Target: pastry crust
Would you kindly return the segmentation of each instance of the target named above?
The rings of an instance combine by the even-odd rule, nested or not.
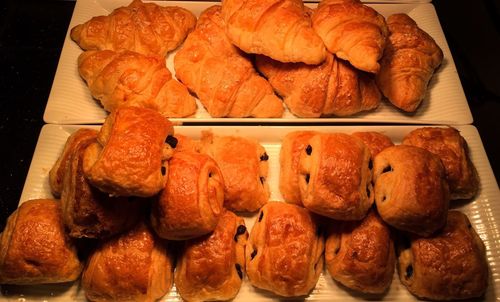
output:
[[[313,30],[310,19],[307,15],[302,0],[223,0],[222,5],[222,15],[226,23],[226,33],[231,42],[244,51],[248,53],[262,54],[282,62],[303,62],[307,64],[318,64],[324,61],[326,53],[325,47],[321,39]]]
[[[356,69],[347,62],[339,59],[328,53],[325,61],[319,65],[307,65],[303,63],[282,63],[263,56],[256,56],[256,65],[258,69],[269,81],[276,93],[282,96],[289,110],[298,117],[345,116],[349,116],[363,111],[375,109],[379,105],[381,98],[381,94],[372,76]]]
[[[206,154],[187,152],[175,152],[169,162],[169,173],[166,185],[158,197],[153,203],[151,215],[151,223],[156,232],[160,237],[171,240],[183,240],[197,237],[212,232],[216,227],[223,209],[224,197],[224,181],[222,173],[214,160]]]
[[[224,30],[225,25],[221,15],[221,6],[211,6],[200,15],[196,28],[188,37],[183,45],[175,55],[174,64],[177,78],[196,94],[205,108],[212,117],[257,117],[262,118],[281,117],[284,110],[282,102],[274,93],[270,84],[256,72],[250,59],[232,44],[226,36]]]
[[[285,297],[290,297],[307,295],[315,286],[323,269],[324,238],[315,219],[309,211],[299,206],[280,202],[270,202],[263,207],[260,212],[251,232],[246,248],[246,266],[247,274],[252,285],[259,288],[264,289]]]
[[[243,274],[245,270],[245,247],[248,237],[248,233],[245,226],[244,220],[229,211],[225,211],[222,215],[213,233],[202,237],[190,240],[185,242],[179,259],[178,260],[175,275],[175,283],[178,291],[182,298],[187,301],[220,301],[231,300],[237,295],[242,283]]]
[[[256,140],[235,136],[215,136],[209,132],[203,132],[201,142],[201,151],[214,159],[222,172],[224,181],[224,207],[233,211],[247,211],[252,212],[257,210],[265,204],[268,200],[270,195],[269,186],[267,182],[268,168],[268,159],[266,151]]]
[[[356,68],[367,72],[376,73],[380,70],[380,66],[378,62],[381,58],[385,48],[388,31],[384,17],[371,8],[363,4],[358,0],[322,0],[312,15],[312,24],[314,29],[322,39],[327,49],[340,58],[348,61]]]
[[[85,150],[89,145],[96,142],[97,133],[96,131],[87,137],[80,139],[78,144],[68,151],[71,155],[68,161],[64,177],[64,182],[61,198],[61,203],[63,220],[70,236],[77,238],[97,238],[102,239],[124,231],[135,225],[139,217],[141,210],[141,202],[131,201],[127,198],[123,197],[112,197],[91,186],[85,177],[83,170],[83,158]]]
[[[150,228],[143,223],[139,223],[130,231],[103,243],[91,254],[86,267],[83,273],[81,285],[85,292],[86,297],[91,301],[156,301],[167,293],[171,289],[173,278],[173,266],[171,257],[166,248],[166,244],[154,234]]]
[[[49,182],[52,194],[56,197],[60,197],[63,189],[64,175],[67,168],[68,163],[74,149],[78,146],[80,142],[85,141],[90,138],[94,138],[98,135],[96,130],[82,128],[78,130],[69,136],[65,144],[63,151],[54,165],[51,169],[49,173]]]
[[[280,151],[280,173],[279,188],[285,202],[303,206],[299,185],[299,163],[300,155],[305,149],[310,138],[317,134],[317,132],[311,131],[295,131],[287,134],[283,139]]]
[[[426,95],[427,90],[427,86],[434,72],[439,66],[443,59],[443,53],[432,37],[419,28],[413,19],[405,14],[390,15],[387,21],[388,28],[390,33],[384,54],[380,62],[381,66],[380,71],[376,76],[377,83],[380,89],[393,105],[407,112],[414,112],[418,107]]]
[[[375,187],[375,200],[379,214],[386,223],[398,229],[427,237],[445,225],[449,202],[449,191],[444,168],[439,158],[435,155],[424,149],[412,146],[398,145],[384,149],[375,157],[373,171]]]
[[[370,151],[372,159],[379,153],[386,148],[393,146],[395,146],[391,139],[387,136],[381,133],[377,132],[365,131],[367,132],[355,132],[351,135],[359,139],[367,146]]]
[[[72,28],[70,36],[83,50],[112,50],[119,51],[128,50],[138,52],[147,55],[158,55],[163,57],[170,51],[178,47],[184,40],[187,35],[195,26],[196,18],[191,12],[181,7],[169,6],[163,7],[153,3],[144,3],[139,0],[134,0],[128,6],[115,9],[110,15],[95,17],[88,21]]]
[[[0,237],[0,284],[17,284],[21,285],[28,284],[57,283],[74,281],[79,277],[83,267],[78,258],[76,249],[70,237],[65,233],[59,201],[48,199],[28,200],[21,204],[17,210],[9,216],[6,226]]]
[[[349,288],[365,293],[376,294],[382,294],[388,289],[391,283],[394,273],[396,261],[393,239],[389,227],[385,224],[373,209],[361,222],[332,222],[329,231],[326,242],[325,251],[325,263],[332,278]]]
[[[87,84],[93,97],[99,100],[106,111],[112,112],[121,106],[133,106],[149,108],[157,111],[165,117],[186,117],[195,113],[197,107],[195,100],[186,87],[175,79],[165,65],[165,58],[157,56],[148,56],[129,51],[116,52],[109,50],[101,51],[85,51],[78,57],[78,71]]]
[[[424,127],[415,130],[409,133],[403,140],[403,144],[407,145],[411,145],[423,148],[439,156],[445,168],[451,195],[451,199],[468,199],[474,197],[478,190],[479,186],[479,180],[476,170],[469,157],[467,144],[465,140],[455,128],[450,127],[446,128],[428,127]]]
[[[420,238],[412,236],[410,246],[400,248],[398,260],[398,270],[401,281],[411,293],[422,299],[445,300],[467,299],[481,297],[486,291],[489,276],[485,245],[472,227],[466,215],[457,211],[449,211],[446,226],[439,232],[428,238]]]
[[[366,215],[374,200],[372,192],[371,173],[369,167],[370,151],[360,140],[347,134],[339,133],[323,133],[313,136],[308,142],[308,146],[300,153],[300,165],[299,186],[304,206],[311,211],[330,218],[340,220],[360,220]]]
[[[164,142],[168,135],[173,135],[173,126],[169,121],[154,110],[136,107],[121,107],[107,117],[98,135],[98,142],[89,146],[86,150],[84,157],[84,171],[91,184],[104,192],[117,196],[129,196],[150,197],[159,192],[164,186],[167,176],[167,164],[165,160],[171,156],[172,148]]]

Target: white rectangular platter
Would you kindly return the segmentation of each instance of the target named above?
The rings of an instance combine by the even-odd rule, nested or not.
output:
[[[457,126],[468,143],[471,157],[480,177],[480,189],[478,194],[472,201],[452,203],[452,207],[460,210],[467,214],[474,227],[486,245],[490,274],[490,284],[484,300],[490,301],[499,300],[500,294],[500,239],[500,192],[478,133],[474,126]],[[21,197],[21,201],[37,198],[51,198],[48,180],[48,173],[61,152],[65,142],[69,135],[81,127],[73,125],[45,125],[42,130],[34,154]],[[221,126],[204,127],[198,126],[177,126],[174,132],[194,138],[199,138],[202,130],[210,130],[219,135],[237,135],[256,138],[265,148],[269,156],[269,172],[268,179],[271,192],[271,200],[283,200],[278,188],[279,170],[279,155],[282,138],[289,132],[305,128],[288,126],[279,127],[261,126],[233,127]],[[390,289],[386,295],[377,297],[362,295],[345,289],[333,281],[325,270],[315,288],[305,300],[314,301],[353,301],[370,299],[390,301],[413,301],[417,300],[400,284],[399,277],[395,275]],[[13,301],[54,301],[85,300],[83,290],[76,284],[32,286],[2,286],[2,298]],[[306,129],[327,132],[340,132],[351,133],[357,131],[378,131],[387,135],[397,144],[401,142],[403,137],[418,126],[314,126]],[[277,300],[278,297],[252,287],[246,278],[235,301],[264,301]],[[181,300],[174,288],[162,301],[177,301]],[[253,225],[254,216],[245,217],[249,231]],[[97,126],[89,126],[97,129]]]
[[[303,122],[328,123],[382,123],[423,124],[472,124],[472,116],[460,82],[454,62],[436,13],[434,6],[430,3],[395,3],[373,3],[368,4],[386,17],[395,13],[406,13],[414,19],[420,27],[431,35],[442,49],[444,54],[444,59],[442,65],[431,79],[426,97],[416,112],[412,114],[405,113],[392,106],[387,100],[383,100],[376,110],[342,118],[298,118],[286,109],[282,118],[212,118],[197,100],[198,109],[193,116],[185,118],[175,118],[171,120],[183,123],[220,123],[231,122],[260,123],[280,123]],[[85,22],[95,16],[108,14],[118,7],[127,5],[131,0],[78,0],[76,4],[64,43],[51,91],[44,114],[45,123],[62,124],[95,124],[102,123],[107,114],[97,101],[93,99],[86,85],[79,75],[77,68],[77,59],[82,51],[77,44],[70,39],[70,29],[77,25]],[[199,1],[158,1],[158,5],[175,5],[187,8],[197,16],[205,9],[221,2]],[[173,60],[176,52],[171,52],[166,59],[166,63],[169,70],[175,75]],[[317,3],[306,3],[307,6],[316,7]]]

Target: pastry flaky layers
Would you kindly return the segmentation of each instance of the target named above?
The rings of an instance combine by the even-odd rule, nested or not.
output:
[[[315,286],[323,269],[324,238],[314,217],[308,210],[295,205],[279,202],[270,202],[262,208],[252,229],[246,248],[246,269],[248,278],[253,286],[267,290],[279,295],[287,297],[307,295]]]
[[[75,26],[71,31],[71,37],[83,50],[108,50],[121,51],[125,50],[134,51],[146,55],[158,55],[163,57],[170,51],[178,47],[184,40],[186,36],[195,26],[196,18],[191,12],[183,8],[169,6],[163,7],[153,3],[144,3],[139,0],[134,0],[129,6],[117,8],[110,15],[95,17],[83,24]]]

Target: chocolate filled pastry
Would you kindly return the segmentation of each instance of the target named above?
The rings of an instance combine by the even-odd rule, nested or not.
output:
[[[328,234],[326,241],[325,254],[326,265],[332,278],[349,288],[365,293],[374,294],[382,294],[388,289],[391,283],[395,268],[396,260],[393,240],[391,235],[390,228],[385,224],[373,209],[362,221],[356,221],[332,222]]]
[[[314,217],[308,210],[296,205],[279,202],[270,202],[263,207],[257,217],[246,246],[246,269],[249,280],[253,286],[270,291],[281,296],[290,297],[307,295],[315,286],[323,269],[324,238],[321,230]]]
[[[471,161],[469,156],[467,144],[465,140],[455,128],[450,127],[446,128],[429,127],[425,127],[411,131],[403,140],[403,144],[407,145],[411,145],[423,148],[439,156],[445,168],[451,196],[451,199],[467,199],[471,198],[477,193],[479,186],[479,181],[477,173],[474,166]]]
[[[245,247],[248,235],[243,219],[229,211],[225,211],[222,215],[213,233],[196,239],[185,241],[175,272],[175,281],[176,287],[181,297],[187,301],[212,301],[231,300],[236,296],[242,284],[243,274],[245,270]]]
[[[312,137],[300,154],[299,186],[304,206],[313,212],[336,220],[361,220],[366,214],[373,203],[373,199],[371,179],[371,172],[369,168],[370,152],[361,140],[347,134],[339,133],[332,133],[326,134],[322,133]]]
[[[78,258],[76,248],[71,239],[65,232],[60,205],[59,201],[48,199],[38,199],[23,202],[9,217],[5,228],[0,235],[0,284],[17,284],[21,285],[30,284],[58,283],[74,281],[79,277],[83,267]]]
[[[167,140],[168,136],[172,136],[174,131],[171,122],[155,111],[150,109],[135,107],[121,107],[107,117],[98,135],[98,141],[87,148],[84,157],[84,172],[91,184],[102,191],[115,196],[127,196],[150,197],[159,192],[164,186],[167,176],[167,160],[173,152]]]
[[[224,181],[224,207],[233,211],[255,211],[267,203],[270,193],[267,181],[268,167],[268,156],[265,149],[255,140],[236,136],[215,136],[209,132],[203,132],[201,142],[201,151],[214,159],[222,172]]]
[[[62,192],[64,179],[64,175],[70,158],[74,150],[82,141],[86,141],[90,138],[96,138],[98,132],[95,130],[82,128],[78,130],[69,136],[65,144],[63,151],[54,165],[51,169],[49,173],[49,182],[52,194],[56,197],[60,197]]]
[[[291,203],[303,206],[299,186],[299,165],[300,153],[305,149],[310,138],[314,136],[318,132],[310,131],[296,131],[288,134],[283,138],[280,153],[280,171],[279,188],[285,202]]]
[[[382,133],[376,132],[366,131],[368,132],[355,132],[351,135],[361,140],[368,148],[370,150],[372,159],[379,153],[384,149],[393,146],[394,144],[390,138]]]
[[[169,168],[168,179],[165,187],[153,204],[151,214],[151,223],[156,232],[160,237],[172,240],[183,240],[200,236],[212,232],[216,227],[223,209],[224,197],[224,180],[222,174],[215,161],[207,155],[188,151],[184,152],[175,152],[169,162]]]
[[[485,245],[475,231],[466,215],[457,211],[449,211],[445,228],[428,238],[419,238],[411,235],[410,241],[405,244],[401,244],[398,253],[398,268],[400,280],[411,293],[422,299],[441,300],[450,300],[467,299],[481,297],[487,289],[489,276]]]
[[[170,51],[175,49],[183,42],[187,35],[195,26],[196,18],[189,10],[174,6],[160,6],[154,3],[145,3],[139,0],[134,0],[128,6],[117,8],[107,16],[98,16],[71,29],[70,36],[83,50],[110,50],[121,51],[126,50],[135,51],[147,55],[155,55],[164,56]]]
[[[93,132],[95,134],[79,141],[81,142],[72,149],[64,176],[63,188],[61,196],[61,202],[63,221],[71,237],[82,238],[106,238],[126,230],[133,226],[137,221],[141,208],[141,203],[130,201],[128,197],[111,197],[90,185],[84,175],[83,168],[83,158],[85,150],[89,145],[96,142],[97,132]]]
[[[87,298],[91,301],[143,301],[150,302],[158,300],[171,289],[173,278],[173,266],[171,257],[164,241],[157,237],[147,225],[141,222],[129,231],[102,243],[90,256],[82,276],[81,285]]]
[[[375,157],[373,171],[375,187],[375,200],[378,212],[384,221],[395,228],[422,236],[428,236],[445,225],[449,204],[449,191],[444,168],[439,157],[424,149],[412,146],[398,145],[384,149]]]

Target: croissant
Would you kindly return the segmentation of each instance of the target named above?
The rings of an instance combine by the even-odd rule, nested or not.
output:
[[[392,104],[401,109],[408,112],[414,112],[425,97],[428,83],[435,70],[441,63],[443,59],[443,53],[432,37],[419,28],[415,22],[408,16],[404,14],[396,14],[389,17],[387,21],[390,34],[388,39],[388,43],[381,62],[381,68],[376,78],[378,85],[382,92],[389,100]]]
[[[155,55],[164,56],[170,51],[178,47],[183,41],[189,32],[194,28],[196,21],[196,17],[189,11],[183,8],[177,7],[162,7],[152,3],[144,3],[139,0],[134,0],[129,6],[117,8],[109,16],[101,16],[95,17],[83,24],[75,26],[71,31],[70,36],[83,50],[110,50],[121,51],[126,50],[135,51],[147,55]]]
[[[268,82],[256,73],[250,60],[231,44],[224,33],[224,23],[222,19],[219,6],[212,6],[203,12],[199,19],[195,30],[189,35],[184,44],[177,53],[174,59],[174,64],[177,78],[187,86],[191,91],[195,92],[203,105],[211,116],[216,117],[281,117],[284,109],[281,101],[274,93]]]
[[[78,59],[79,73],[86,82],[93,97],[100,101],[106,111],[111,112],[122,106],[135,106],[153,109],[168,117],[184,117],[194,114],[196,110],[196,102],[184,85],[173,79],[170,71],[166,68],[164,59],[157,56],[147,56],[128,51],[120,52],[105,50],[103,51],[87,51],[81,54]]]
[[[388,32],[384,18],[373,9],[364,5],[358,0],[322,0],[312,15],[312,25],[325,44],[326,48],[340,58],[347,60],[355,67],[361,70],[373,73],[377,73],[380,67],[378,61],[381,59],[384,49]]]
[[[326,51],[323,43],[320,38],[311,27],[311,22],[305,11],[302,0],[223,0],[222,5],[222,15],[226,23],[226,32],[232,43],[247,53],[263,54],[281,62],[302,62],[308,64],[318,64],[325,60]]]
[[[333,54],[327,54],[326,60],[320,65],[308,65],[301,63],[282,63],[263,56],[256,56],[256,65],[258,69],[268,80],[277,93],[284,97],[284,102],[292,113],[300,117],[341,116],[348,116],[359,112],[376,108],[380,103],[381,95],[373,78],[367,74],[355,69],[345,61],[337,59]]]

